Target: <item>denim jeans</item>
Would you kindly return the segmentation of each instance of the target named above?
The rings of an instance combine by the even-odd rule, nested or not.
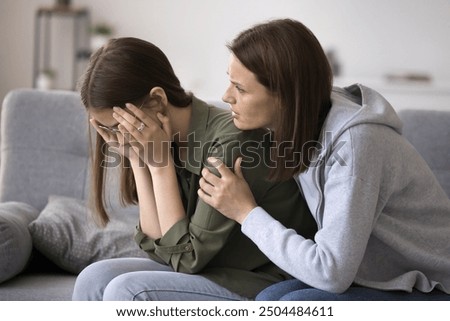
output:
[[[450,300],[450,296],[436,289],[430,293],[423,293],[415,289],[410,293],[399,291],[383,291],[364,287],[352,286],[348,290],[341,294],[332,293],[313,288],[298,280],[288,280],[273,285],[265,289],[258,294],[256,298],[257,301],[446,301]]]
[[[176,300],[201,301],[224,300],[247,300],[246,298],[234,293],[199,275],[186,274],[175,272],[170,267],[145,258],[117,258],[96,262],[85,268],[78,276],[74,287],[73,300],[91,300],[100,301],[104,300],[125,301],[143,300],[154,301],[169,301]]]

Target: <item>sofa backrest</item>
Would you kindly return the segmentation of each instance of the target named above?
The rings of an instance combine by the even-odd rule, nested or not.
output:
[[[400,110],[398,114],[403,123],[403,134],[422,156],[428,164],[450,199],[450,111],[420,110]]]
[[[1,112],[1,127],[0,144],[1,152],[0,175],[0,202],[13,201],[25,202],[40,210],[47,204],[49,195],[55,194],[83,199],[87,197],[89,182],[88,178],[89,160],[88,117],[77,93],[68,91],[41,91],[30,89],[19,89],[11,92],[5,97]]]

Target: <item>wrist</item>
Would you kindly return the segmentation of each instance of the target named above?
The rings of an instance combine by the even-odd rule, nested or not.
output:
[[[148,160],[147,163],[148,166],[151,171],[159,172],[160,171],[162,172],[174,167],[174,161],[172,155],[169,153],[165,155],[156,160],[153,158]]]
[[[240,213],[236,218],[236,221],[240,224],[242,225],[243,223],[250,214],[257,206],[257,204],[249,204],[249,206],[246,206]]]
[[[165,175],[168,173],[175,172],[175,168],[173,163],[171,159],[169,161],[164,164],[150,165],[148,167],[152,175]]]
[[[129,158],[130,164],[131,167],[133,171],[136,170],[143,169],[147,169],[147,166],[144,161],[142,161],[139,157],[137,158]]]
[[[254,215],[254,213],[259,211],[259,209],[263,209],[256,205],[255,207],[250,210],[250,211],[245,214],[245,217],[243,217],[240,223],[243,229],[246,223],[247,224],[246,222],[250,220],[251,222],[251,219]]]

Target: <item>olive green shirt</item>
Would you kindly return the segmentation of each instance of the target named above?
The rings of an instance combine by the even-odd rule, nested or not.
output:
[[[257,203],[280,222],[307,237],[312,237],[317,229],[316,225],[301,195],[294,179],[283,182],[272,183],[266,180],[270,168],[264,161],[268,155],[269,150],[264,142],[265,132],[261,130],[242,132],[235,127],[229,111],[211,106],[193,97],[191,121],[188,138],[187,162],[182,167],[177,165],[177,175],[181,195],[186,212],[186,217],[178,222],[159,239],[154,240],[145,235],[138,225],[135,239],[139,246],[154,260],[172,266],[175,271],[192,274],[199,274],[240,295],[253,299],[259,291],[274,283],[291,278],[291,276],[274,265],[257,247],[254,243],[241,232],[239,224],[227,218],[212,207],[203,202],[197,195],[202,168],[206,165],[210,168],[206,160],[209,156],[220,158],[230,169],[239,155],[243,157],[243,173],[253,193]]]

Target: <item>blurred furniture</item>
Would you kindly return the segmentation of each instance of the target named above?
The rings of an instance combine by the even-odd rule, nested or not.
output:
[[[399,116],[403,122],[403,134],[422,156],[428,164],[450,199],[450,111],[422,110],[411,110],[405,109],[398,112]]]
[[[450,82],[442,82],[434,80],[408,80],[408,78],[403,79],[381,78],[362,78],[358,79],[350,77],[336,77],[334,80],[334,85],[340,87],[344,87],[354,83],[360,83],[377,91],[385,97],[397,112],[404,109],[425,110],[437,110],[450,111]]]
[[[87,59],[90,53],[89,46],[89,39],[90,17],[89,11],[85,8],[76,8],[69,6],[55,6],[53,7],[41,7],[36,11],[35,20],[34,53],[33,87],[37,88],[37,80],[40,73],[47,72],[54,69],[52,65],[52,52],[61,45],[68,46],[67,40],[71,40],[72,51],[71,64],[71,88],[64,89],[75,89],[76,83],[80,75],[79,70],[78,63]],[[72,34],[68,35],[60,33],[58,35],[60,39],[52,42],[53,34],[56,31],[53,27],[55,20],[54,18],[73,21],[73,29]],[[53,71],[58,72],[58,70]]]

